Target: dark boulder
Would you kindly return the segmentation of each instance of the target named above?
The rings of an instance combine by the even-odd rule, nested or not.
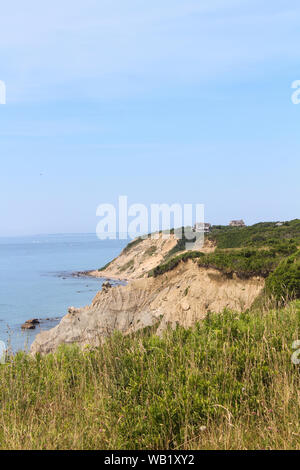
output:
[[[108,292],[108,290],[112,288],[112,286],[110,282],[109,281],[105,281],[102,285],[102,291],[107,292]]]
[[[37,319],[32,319],[28,320],[20,327],[24,330],[32,330],[36,328],[36,325],[40,324],[40,321]]]

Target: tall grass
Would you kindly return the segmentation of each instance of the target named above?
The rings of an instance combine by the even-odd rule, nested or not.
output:
[[[248,312],[240,315],[227,311],[219,315],[211,314],[202,322],[189,329],[178,328],[159,338],[149,329],[132,336],[116,334],[98,349],[81,351],[75,347],[63,347],[56,353],[42,357],[19,353],[0,366],[0,449],[300,449],[299,407],[300,403],[300,365],[292,364],[292,342],[300,338],[300,301],[279,310]]]

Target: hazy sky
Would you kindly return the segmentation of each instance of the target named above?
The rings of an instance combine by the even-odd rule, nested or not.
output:
[[[1,163],[0,186],[0,235],[12,235],[65,232],[93,232],[97,225],[96,208],[101,203],[115,203],[119,195],[128,195],[130,203],[205,203],[207,222],[226,223],[233,218],[244,218],[248,224],[263,220],[284,220],[299,217],[300,185],[300,106],[291,104],[292,82],[300,78],[300,0],[222,0],[53,0],[45,2],[38,0],[0,2],[0,80],[6,81],[7,105],[0,105],[0,155]]]

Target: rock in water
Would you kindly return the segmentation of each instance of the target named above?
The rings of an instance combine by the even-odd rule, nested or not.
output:
[[[27,320],[21,327],[22,329],[27,330],[31,329],[31,330],[35,329],[37,324],[40,324],[40,321],[37,319],[29,319],[31,320]]]

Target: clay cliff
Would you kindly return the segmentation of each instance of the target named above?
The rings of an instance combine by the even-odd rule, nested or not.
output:
[[[93,273],[100,277],[124,277],[132,279],[126,286],[106,287],[96,295],[91,305],[83,308],[69,308],[69,312],[56,327],[51,330],[40,333],[36,338],[31,348],[32,353],[48,353],[53,351],[61,344],[77,343],[81,346],[96,346],[101,343],[106,336],[111,334],[116,330],[126,334],[154,324],[157,329],[157,334],[161,334],[168,326],[174,327],[177,323],[187,327],[204,317],[209,311],[220,312],[227,308],[240,312],[250,307],[264,287],[264,279],[259,277],[253,277],[249,279],[241,279],[234,275],[229,277],[217,270],[199,267],[195,261],[191,260],[179,264],[175,269],[157,277],[148,277],[148,271],[154,267],[166,257],[168,253],[178,242],[174,239],[164,241],[161,237],[157,240],[143,240],[132,244],[115,260],[103,271]],[[215,248],[210,244],[206,244],[203,250],[210,251]]]

